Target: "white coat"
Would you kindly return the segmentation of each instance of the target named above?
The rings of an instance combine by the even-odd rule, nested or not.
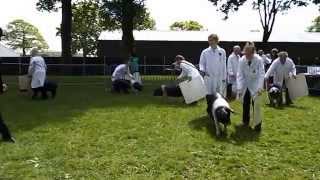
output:
[[[208,93],[209,94],[214,94],[217,92],[223,95],[225,95],[226,91],[226,81],[227,77],[226,60],[226,51],[218,46],[216,49],[209,47],[203,50],[200,57],[200,63],[199,61],[200,71],[204,72],[208,75],[204,78]]]
[[[289,58],[288,57],[283,65],[278,57],[276,60],[274,60],[267,72],[265,76],[265,78],[270,78],[268,77],[273,76],[273,82],[274,84],[282,87],[283,85],[283,81],[285,81],[293,75],[296,75],[296,70],[294,62]]]
[[[249,67],[248,61],[245,56],[242,57],[240,61],[239,66],[237,77],[237,84],[238,92],[240,93],[244,96],[247,89],[248,89],[252,97],[256,96],[259,91],[264,89],[263,88],[264,82],[264,77],[265,73],[263,60],[262,60],[256,53],[251,61],[251,65]]]
[[[228,83],[231,84],[232,84],[232,91],[235,92],[236,92],[237,88],[236,87],[237,82],[236,81],[237,74],[239,66],[240,56],[233,53],[228,57],[227,65]]]
[[[130,72],[129,67],[125,64],[121,64],[117,66],[114,71],[111,78],[112,81],[119,80],[130,80],[134,77],[133,76]]]
[[[262,59],[265,66],[269,65],[270,63],[271,65],[272,60],[265,55],[263,55],[259,57],[263,58]]]
[[[201,76],[198,70],[193,64],[183,60],[180,64],[181,73],[178,77],[178,79],[184,78],[185,77],[189,77],[194,78],[200,76]]]
[[[36,56],[31,58],[28,71],[28,75],[31,76],[32,76],[31,84],[31,88],[36,88],[43,87],[45,82],[46,76],[46,72],[47,68],[46,64],[44,60],[41,56]]]

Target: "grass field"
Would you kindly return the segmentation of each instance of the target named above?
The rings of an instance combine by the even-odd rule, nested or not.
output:
[[[260,135],[248,130],[234,127],[241,121],[241,110],[239,102],[233,102],[232,106],[237,113],[232,117],[232,123],[226,137],[216,138],[212,122],[208,120],[205,111],[205,102],[201,102],[196,106],[185,106],[181,100],[166,100],[151,96],[152,90],[162,81],[146,81],[146,90],[140,95],[115,95],[105,92],[104,86],[100,83],[105,79],[101,77],[78,77],[58,78],[64,85],[60,86],[57,99],[45,101],[31,101],[29,97],[18,93],[13,77],[4,77],[9,81],[10,89],[5,95],[1,96],[1,112],[17,140],[16,144],[0,143],[0,179],[10,179],[14,180],[27,179],[138,179],[260,179],[320,179],[320,98],[308,97],[296,101],[294,106],[276,110],[267,106],[263,107],[264,120],[262,133]]]

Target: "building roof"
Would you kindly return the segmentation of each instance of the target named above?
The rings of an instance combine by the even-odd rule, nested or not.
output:
[[[0,57],[17,57],[21,56],[12,49],[8,48],[2,44],[0,42]]]
[[[134,31],[135,40],[142,41],[207,41],[207,37],[212,32],[206,31],[152,31],[146,30],[148,31]],[[309,42],[320,43],[320,33],[302,32],[298,33],[286,32],[273,32],[270,37],[269,42]],[[262,33],[258,31],[240,31],[242,32],[237,31],[233,32],[229,31],[217,33],[221,41],[253,41],[258,42],[262,40]],[[105,31],[100,34],[99,40],[121,40],[122,35],[122,31]]]

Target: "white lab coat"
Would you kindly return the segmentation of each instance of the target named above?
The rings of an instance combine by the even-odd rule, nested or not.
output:
[[[193,78],[201,76],[198,70],[193,64],[186,61],[182,61],[180,64],[181,73],[178,77],[178,79],[184,78],[185,77],[189,77]]]
[[[228,57],[227,65],[228,75],[228,83],[231,84],[232,84],[232,91],[235,92],[237,91],[236,84],[237,84],[236,79],[239,66],[240,56],[233,53]]]
[[[133,76],[130,72],[129,67],[125,64],[121,64],[117,66],[114,71],[111,78],[112,81],[119,80],[130,80],[134,77]]]
[[[261,96],[257,93],[263,89],[265,71],[264,68],[264,64],[262,59],[256,53],[251,61],[251,65],[249,67],[248,61],[245,56],[242,57],[239,64],[239,67],[237,79],[237,86],[238,90],[242,95],[241,100],[243,100],[245,94],[247,89],[248,89],[251,95],[251,98],[254,103],[253,110],[253,121],[251,121],[250,126],[253,127],[261,123],[262,119],[261,114]]]
[[[251,61],[251,65],[249,67],[248,62],[248,61],[245,56],[242,57],[240,61],[239,66],[237,77],[237,84],[238,92],[240,92],[243,96],[248,88],[252,97],[256,96],[258,92],[258,91],[263,90],[264,81],[264,77],[265,73],[263,61],[256,53]]]
[[[46,72],[47,68],[46,64],[44,60],[41,56],[36,56],[31,58],[28,71],[28,75],[31,76],[32,76],[31,84],[31,88],[36,88],[43,87],[45,82],[46,76]]]
[[[227,77],[226,58],[226,51],[218,46],[216,49],[209,47],[203,50],[200,57],[200,63],[199,61],[200,71],[204,71],[207,75],[204,79],[207,88],[208,94],[214,94],[217,92],[223,95],[227,94],[226,93],[226,81]]]
[[[296,70],[294,62],[289,58],[287,58],[284,64],[281,63],[279,58],[277,58],[271,65],[265,76],[265,78],[270,78],[268,77],[273,76],[273,82],[274,84],[282,87],[283,85],[283,81],[287,82],[288,77],[289,79],[292,75],[296,75]]]
[[[263,58],[262,59],[265,66],[269,65],[270,63],[271,65],[272,60],[265,55],[263,55],[259,57]]]

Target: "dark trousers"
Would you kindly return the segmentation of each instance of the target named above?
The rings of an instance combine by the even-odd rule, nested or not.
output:
[[[211,112],[212,112],[213,104],[213,95],[208,95],[206,96],[207,104],[207,113],[211,116],[212,116]],[[210,117],[212,118],[214,117]]]
[[[4,122],[2,118],[1,112],[0,114],[0,134],[1,134],[3,139],[6,140],[11,138],[11,134],[8,128]]]
[[[251,95],[249,90],[247,89],[244,96],[243,103],[243,118],[242,118],[244,126],[245,125],[249,125],[250,119],[250,111],[251,99]],[[253,105],[253,102],[252,103]]]
[[[232,86],[232,84],[228,84],[227,87],[227,99],[229,100],[233,99]]]
[[[41,92],[41,96],[43,99],[47,99],[48,97],[46,91],[47,90],[43,87],[38,87],[40,88],[32,88],[33,92],[32,98],[34,99],[38,97],[38,93]]]
[[[283,100],[283,88],[285,89],[285,102],[287,105],[292,104],[292,101],[289,94],[288,87],[287,89],[284,85],[283,87],[281,91],[281,103]]]
[[[112,90],[115,92],[119,93],[123,92],[125,93],[129,93],[129,89],[131,88],[130,81],[126,80],[116,80],[112,82]]]

